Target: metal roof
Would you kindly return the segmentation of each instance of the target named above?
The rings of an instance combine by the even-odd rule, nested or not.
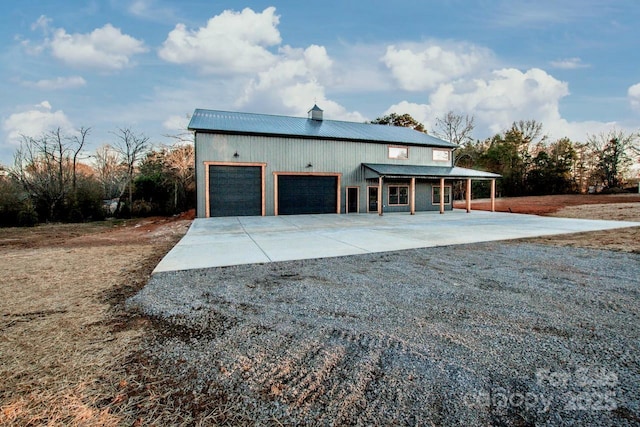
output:
[[[498,174],[459,167],[441,166],[400,165],[396,164],[379,164],[363,163],[363,166],[374,173],[365,178],[374,178],[379,176],[392,177],[406,177],[435,178],[464,179],[470,178],[477,179],[490,179],[501,178]]]
[[[196,109],[188,126],[190,130],[215,133],[265,135],[319,139],[345,140],[393,143],[451,148],[457,147],[456,145],[424,133],[409,128],[374,124],[329,120],[312,120],[307,118],[212,110]]]

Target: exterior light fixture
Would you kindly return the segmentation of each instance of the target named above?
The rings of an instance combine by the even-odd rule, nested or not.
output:
[[[235,158],[241,157],[240,156],[237,151],[233,154],[234,159]]]
[[[314,167],[313,166],[311,162],[310,162],[305,166],[308,168]]]

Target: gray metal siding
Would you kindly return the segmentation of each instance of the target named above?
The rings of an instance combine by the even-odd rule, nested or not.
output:
[[[274,215],[274,185],[273,172],[320,172],[341,173],[341,212],[345,212],[344,188],[350,186],[360,186],[360,211],[366,212],[366,184],[362,163],[380,163],[442,166],[442,162],[432,161],[432,147],[409,146],[409,160],[388,159],[387,143],[366,143],[349,141],[317,140],[298,138],[273,137],[246,135],[231,135],[196,132],[196,142],[197,216],[205,217],[204,193],[205,189],[203,165],[205,161],[256,163],[266,163],[265,178],[265,191],[266,215]]]
[[[430,196],[431,187],[428,183],[424,182],[416,181],[416,188],[415,205],[416,211],[426,211],[433,210],[431,204],[431,194]]]

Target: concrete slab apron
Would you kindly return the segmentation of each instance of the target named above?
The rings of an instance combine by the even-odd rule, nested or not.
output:
[[[545,217],[529,215],[475,211],[468,214],[460,209],[441,215],[437,213],[399,214],[386,214],[381,217],[374,214],[280,216],[274,217],[236,217],[196,219],[186,234],[155,268],[154,273],[168,271],[315,258],[338,256],[500,240],[640,226],[637,222],[606,221]]]

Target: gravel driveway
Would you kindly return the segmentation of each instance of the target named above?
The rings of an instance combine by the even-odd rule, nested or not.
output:
[[[496,242],[322,259],[159,273],[154,275],[146,287],[128,301],[128,307],[156,318],[164,332],[147,342],[147,350],[195,399],[224,398],[235,404],[236,415],[259,425],[502,425],[640,425],[640,377],[640,254],[558,247],[518,242]]]

